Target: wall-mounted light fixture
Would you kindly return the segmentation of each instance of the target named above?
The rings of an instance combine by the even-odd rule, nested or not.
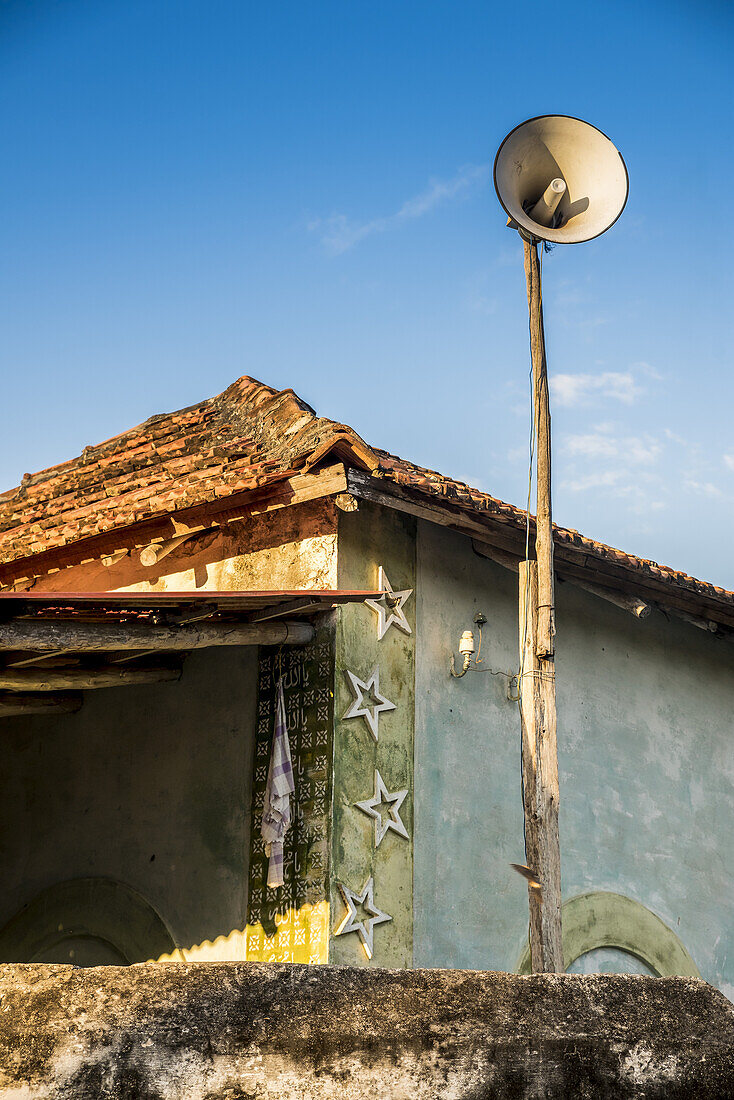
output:
[[[474,632],[466,629],[462,634],[459,643],[459,653],[463,660],[461,672],[456,671],[454,654],[451,655],[450,668],[451,675],[456,678],[463,677],[470,669],[478,671],[478,665],[482,663],[481,653],[482,637],[482,628],[487,622],[486,616],[481,612],[476,612],[473,622],[479,627],[479,644],[477,649],[475,645]],[[476,658],[472,658],[476,651]]]
[[[499,676],[505,678],[507,686],[506,693],[508,701],[517,702],[519,698],[518,691],[518,674],[494,669],[488,666],[478,667],[484,663],[481,656],[482,642],[482,628],[487,622],[486,616],[481,612],[477,612],[473,620],[479,631],[478,647],[475,643],[474,631],[466,630],[461,634],[459,642],[459,653],[463,660],[461,670],[456,672],[455,658],[452,653],[450,661],[450,673],[452,677],[459,678],[463,677],[468,671],[487,672],[494,676]]]

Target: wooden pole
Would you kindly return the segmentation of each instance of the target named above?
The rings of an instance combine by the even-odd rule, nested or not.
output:
[[[533,972],[564,973],[561,919],[561,879],[558,816],[559,809],[554,652],[555,627],[551,485],[551,436],[539,258],[536,244],[523,241],[529,310],[537,458],[536,562],[521,563],[519,578],[520,604],[520,657],[521,661],[520,702],[523,752],[523,793],[527,866],[534,872],[541,889],[529,885],[531,963]]]
[[[533,376],[534,410],[536,436],[537,466],[536,552],[538,564],[538,611],[537,652],[540,658],[552,658],[554,654],[555,623],[552,514],[551,499],[551,429],[544,333],[541,278],[537,244],[523,240],[525,269],[530,322],[530,339]]]

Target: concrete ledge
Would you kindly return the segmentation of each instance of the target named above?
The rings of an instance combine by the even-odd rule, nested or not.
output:
[[[493,1100],[621,1097],[675,1100],[696,1096],[710,1100],[734,1096],[734,1005],[699,979],[628,976],[516,976],[503,973],[435,970],[396,971],[372,969],[222,963],[141,965],[80,970],[65,966],[9,965],[0,967],[0,1098],[19,1100],[184,1100],[297,1100],[346,1097],[350,1100]]]

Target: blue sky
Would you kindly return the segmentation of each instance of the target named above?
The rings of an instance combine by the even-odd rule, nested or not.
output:
[[[526,496],[529,356],[521,245],[505,224],[491,184],[492,156],[507,130],[538,113],[572,113],[596,124],[619,145],[632,183],[627,209],[610,233],[589,244],[556,248],[544,261],[547,344],[553,391],[555,519],[586,534],[734,589],[734,459],[731,306],[733,286],[727,229],[734,199],[732,63],[734,16],[727,3],[604,2],[551,12],[547,4],[330,2],[258,4],[235,0],[3,0],[0,4],[0,313],[3,425],[0,435],[0,483],[4,488],[154,414],[194,403],[247,372],[276,387],[292,387],[321,413],[353,425],[368,441],[522,505]]]

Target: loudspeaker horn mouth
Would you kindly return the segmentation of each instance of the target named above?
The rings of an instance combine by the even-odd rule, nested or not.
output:
[[[624,160],[609,138],[594,126],[572,116],[546,115],[527,120],[509,133],[498,150],[494,166],[494,183],[501,204],[512,221],[526,236],[552,243],[580,243],[597,237],[611,227],[621,214],[627,201],[629,182]]]

